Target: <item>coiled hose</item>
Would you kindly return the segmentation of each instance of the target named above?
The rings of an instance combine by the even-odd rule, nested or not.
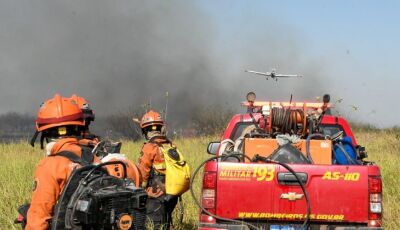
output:
[[[258,230],[262,230],[255,225],[242,221],[221,217],[215,214],[213,214],[207,210],[202,206],[197,198],[194,193],[193,186],[196,176],[202,167],[207,163],[215,160],[222,159],[227,159],[228,157],[232,157],[240,159],[242,156],[252,162],[262,161],[268,163],[278,164],[282,166],[294,175],[297,181],[298,181],[305,196],[307,207],[307,212],[306,217],[302,225],[301,229],[308,229],[309,227],[310,216],[311,210],[309,196],[304,184],[294,170],[287,164],[271,160],[264,157],[257,155],[252,159],[246,155],[241,153],[231,153],[233,154],[223,155],[212,157],[204,161],[197,167],[192,176],[190,182],[190,191],[191,195],[194,200],[196,205],[200,208],[202,212],[216,219],[227,222],[243,225],[243,224],[247,226],[251,229]]]
[[[305,112],[301,109],[279,108],[272,108],[271,113],[271,123],[270,125],[273,132],[287,133],[289,134],[302,135],[305,133],[306,129],[306,117]]]

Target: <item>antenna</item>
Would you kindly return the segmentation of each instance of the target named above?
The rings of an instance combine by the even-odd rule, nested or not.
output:
[[[164,121],[165,135],[169,134],[168,133],[167,125],[167,121],[168,105],[168,101],[169,93],[167,90],[165,96],[166,97],[165,112],[164,117]]]
[[[165,95],[166,99],[165,110],[164,118],[165,124],[167,122],[167,118],[168,108],[168,101],[169,93],[167,90]]]

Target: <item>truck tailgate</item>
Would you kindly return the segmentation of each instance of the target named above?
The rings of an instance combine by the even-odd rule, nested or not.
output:
[[[218,175],[216,197],[216,211],[219,216],[235,219],[274,220],[298,221],[304,219],[306,215],[306,200],[300,186],[290,173],[280,165],[272,164],[219,162],[218,167]],[[298,165],[292,164],[291,167],[304,178],[307,191],[309,195],[311,207],[311,213],[310,217],[312,221],[329,222],[365,222],[368,218],[369,199],[368,194],[368,168],[363,166],[309,165]]]

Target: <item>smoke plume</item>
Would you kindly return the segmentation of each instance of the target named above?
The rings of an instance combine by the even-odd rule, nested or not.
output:
[[[324,76],[321,62],[308,57],[303,45],[307,43],[295,30],[272,19],[266,21],[263,29],[252,26],[251,19],[236,27],[241,30],[228,30],[221,24],[216,24],[204,8],[191,1],[141,1],[123,0],[119,1],[91,0],[53,1],[3,0],[0,4],[0,68],[1,82],[0,113],[11,111],[35,113],[40,103],[58,92],[66,96],[76,93],[85,97],[90,101],[98,116],[106,115],[139,107],[146,103],[158,110],[163,110],[168,98],[168,119],[177,123],[189,123],[191,116],[203,107],[212,104],[236,107],[248,91],[255,91],[265,99],[276,99],[289,98],[292,93],[295,99],[309,99],[324,93],[329,82]],[[266,80],[243,72],[247,68],[262,71],[269,71],[274,67],[279,72],[305,75],[303,79],[283,79],[277,82]],[[224,29],[228,35],[222,36]]]

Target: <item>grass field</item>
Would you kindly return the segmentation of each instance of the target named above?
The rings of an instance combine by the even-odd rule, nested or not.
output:
[[[32,177],[35,166],[40,159],[44,157],[44,153],[38,147],[34,148],[30,147],[27,143],[13,143],[11,144],[0,144],[0,208],[0,229],[18,229],[20,228],[12,223],[17,215],[17,210],[18,205],[29,202],[33,183]],[[395,130],[375,131],[370,131],[357,130],[356,134],[359,144],[366,146],[369,156],[369,160],[376,161],[381,167],[384,184],[384,224],[386,229],[400,229],[400,224],[400,187],[397,173],[399,168],[397,164],[400,163],[400,132]],[[215,139],[215,137],[206,137],[202,138],[179,139],[175,141],[190,164],[193,168],[209,157],[206,153],[206,147],[209,141]],[[184,220],[182,225],[177,229],[195,229],[198,215],[198,210],[189,194],[190,193],[186,193],[183,198],[184,202]],[[137,161],[142,142],[124,142],[122,152],[126,153],[130,159]],[[199,191],[200,181],[195,189]]]

